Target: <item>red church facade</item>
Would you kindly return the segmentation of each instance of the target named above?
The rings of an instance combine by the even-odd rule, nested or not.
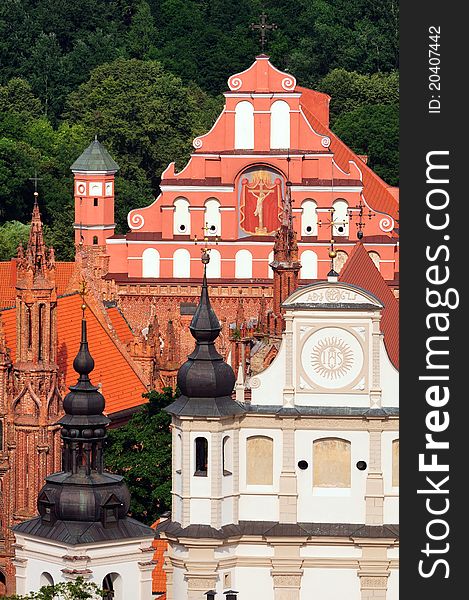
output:
[[[388,185],[329,130],[329,96],[298,86],[293,76],[276,69],[265,55],[260,55],[248,70],[230,77],[225,107],[211,130],[193,141],[194,151],[186,167],[177,174],[172,162],[162,174],[161,193],[150,206],[131,211],[128,216],[130,231],[126,236],[112,235],[113,175],[118,165],[109,165],[100,172],[75,172],[76,229],[85,245],[105,245],[109,261],[107,278],[119,283],[150,283],[163,280],[184,280],[201,277],[200,249],[194,243],[194,237],[205,237],[218,244],[212,248],[208,277],[225,282],[264,280],[269,286],[274,235],[279,226],[287,181],[291,183],[292,207],[301,265],[300,279],[309,280],[325,277],[330,268],[329,252],[331,239],[335,239],[336,271],[340,269],[359,237],[386,280],[394,283],[399,273],[397,228],[398,212],[397,189]],[[86,202],[80,191],[95,185],[96,192],[88,192]]]

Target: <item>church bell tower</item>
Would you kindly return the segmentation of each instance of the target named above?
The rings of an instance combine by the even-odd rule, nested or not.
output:
[[[114,220],[114,177],[119,168],[106,149],[96,137],[71,167],[74,177],[75,219],[74,225],[75,233],[75,242],[76,246],[95,247],[104,247],[106,239],[114,234],[115,225]]]

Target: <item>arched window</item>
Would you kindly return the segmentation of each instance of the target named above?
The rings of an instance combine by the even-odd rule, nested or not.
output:
[[[40,362],[44,358],[43,354],[44,330],[45,308],[45,304],[39,304],[38,325],[38,359]]]
[[[108,573],[104,578],[102,583],[103,595],[103,600],[123,600],[122,580],[120,575],[116,573]]]
[[[287,102],[279,100],[273,103],[271,107],[271,122],[270,145],[271,149],[290,148],[290,108]]]
[[[374,251],[369,251],[368,254],[374,263],[377,269],[380,270],[380,256],[378,252]]]
[[[317,279],[318,264],[318,260],[317,255],[314,251],[310,250],[306,250],[302,252],[300,257],[301,267],[300,274],[300,278],[305,279]]]
[[[235,112],[235,149],[254,149],[254,109],[252,104],[247,101],[241,101],[236,105]]]
[[[97,236],[93,236],[93,245],[98,245],[98,238]]]
[[[313,487],[338,488],[347,488],[351,486],[351,442],[338,438],[324,438],[313,441]]]
[[[208,440],[204,437],[197,437],[195,440],[195,470],[194,475],[199,476],[206,477],[208,473]]]
[[[174,252],[173,259],[173,277],[178,278],[190,278],[190,254],[188,250],[183,248],[179,248]]]
[[[302,206],[301,225],[301,236],[317,236],[317,228],[318,222],[316,208],[317,210],[317,203],[313,200],[307,199],[303,201]]]
[[[272,485],[273,481],[273,439],[265,436],[250,436],[246,442],[246,483],[249,485]]]
[[[207,200],[205,204],[205,218],[206,232],[207,236],[221,235],[221,222],[220,203],[216,198],[212,198]]]
[[[54,582],[53,578],[50,573],[46,572],[42,572],[40,576],[40,580],[39,583],[40,587],[49,586],[53,586]]]
[[[222,443],[222,465],[223,475],[231,475],[233,470],[232,463],[232,438],[229,436],[224,436]]]
[[[269,265],[273,262],[274,258],[274,253],[272,250],[269,254],[268,259],[268,267],[267,265],[268,272],[268,276],[269,278],[273,278],[274,274],[274,272],[271,266]]]
[[[2,572],[4,571],[0,571],[0,596],[2,596],[6,595],[7,590],[6,587],[6,578],[4,573]]]
[[[187,199],[183,198],[177,198],[174,202],[175,211],[174,209],[173,232],[176,235],[190,235],[190,220],[189,203]]]
[[[26,305],[25,309],[26,313],[27,331],[27,345],[28,349],[31,349],[32,345],[32,316],[31,307]]]
[[[399,439],[392,440],[392,487],[399,487]]]
[[[221,278],[221,255],[219,251],[215,249],[211,249],[210,254],[210,260],[207,266],[207,278]]]
[[[333,202],[333,206],[334,210],[333,215],[334,224],[333,229],[333,234],[336,236],[349,236],[349,227],[348,204],[344,199],[339,199]]]
[[[334,270],[338,273],[340,273],[342,269],[348,258],[348,254],[345,251],[339,250],[336,252],[336,256],[334,259]]]
[[[182,469],[182,436],[179,432],[176,436],[175,453],[175,470],[180,473]]]
[[[247,279],[252,278],[252,263],[253,261],[251,252],[247,250],[243,249],[238,251],[235,256],[235,278],[245,278]]]
[[[160,255],[158,251],[154,248],[148,248],[143,251],[142,258],[142,277],[153,278],[158,278],[160,273]]]

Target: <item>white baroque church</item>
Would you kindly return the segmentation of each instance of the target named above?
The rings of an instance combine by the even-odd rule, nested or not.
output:
[[[172,416],[173,444],[173,501],[171,518],[161,523],[156,534],[170,542],[164,567],[167,575],[167,600],[251,600],[258,597],[264,600],[398,600],[398,470],[399,448],[398,423],[398,374],[383,333],[382,316],[386,308],[374,293],[340,280],[333,271],[328,280],[301,287],[291,294],[283,304],[286,325],[278,355],[267,369],[244,383],[238,376],[235,401],[231,395],[235,381],[234,373],[217,352],[214,343],[221,328],[212,308],[205,279],[201,300],[190,327],[197,344],[178,374],[178,383],[182,395],[167,409]],[[357,250],[366,256],[364,266],[370,275],[364,280],[382,279],[362,247]]]

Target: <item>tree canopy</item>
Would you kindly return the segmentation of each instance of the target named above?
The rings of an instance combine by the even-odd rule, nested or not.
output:
[[[174,400],[175,394],[171,388],[165,388],[162,393],[152,391],[145,395],[149,400],[127,423],[117,428],[109,430],[105,458],[105,465],[108,470],[123,475],[131,493],[131,502],[130,513],[132,517],[150,525],[163,513],[171,508],[171,433],[170,428],[171,416],[162,410]]]
[[[396,113],[398,100],[398,3],[394,0],[380,2],[335,0],[208,0],[3,0],[0,4],[0,224],[7,221],[29,222],[32,204],[32,177],[36,169],[41,179],[39,186],[41,210],[59,260],[70,260],[74,253],[71,222],[73,218],[72,177],[69,167],[97,133],[121,167],[116,180],[116,212],[117,234],[127,230],[126,217],[129,210],[152,202],[158,191],[160,173],[173,160],[180,168],[188,158],[193,138],[209,129],[224,104],[220,93],[226,89],[228,76],[246,68],[260,51],[259,36],[250,27],[264,10],[277,29],[268,35],[266,51],[275,65],[294,74],[299,83],[331,94],[331,126],[339,135],[351,119],[345,115],[361,108],[360,121],[368,132],[349,134],[345,140],[357,151],[372,147],[373,162],[390,183],[398,182],[397,162],[393,152],[386,150],[382,131],[365,121],[368,107],[386,106],[392,121],[385,125],[389,141],[397,139]],[[378,112],[376,108],[367,112],[379,121]]]
[[[95,583],[85,581],[82,577],[78,577],[75,581],[57,583],[53,585],[42,586],[39,591],[30,593],[26,595],[15,595],[6,597],[5,600],[95,600],[103,597],[103,591]]]

